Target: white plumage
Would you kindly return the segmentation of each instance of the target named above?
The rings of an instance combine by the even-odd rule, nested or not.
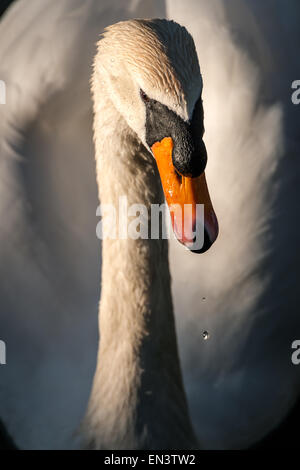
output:
[[[18,1],[2,20],[0,26],[0,79],[6,82],[7,104],[0,106],[0,194],[1,338],[7,342],[7,365],[0,370],[1,387],[0,412],[19,445],[28,448],[52,448],[71,446],[73,432],[83,414],[88,398],[96,359],[97,341],[97,306],[99,295],[99,248],[95,235],[97,198],[93,155],[91,103],[89,92],[90,65],[95,51],[95,43],[104,26],[129,17],[169,17],[187,26],[195,39],[204,80],[205,136],[209,158],[207,174],[221,229],[219,240],[211,251],[199,257],[185,251],[176,242],[171,244],[171,261],[177,326],[185,380],[192,418],[203,446],[211,448],[246,446],[274,426],[290,406],[299,387],[296,368],[290,364],[290,345],[300,334],[297,306],[298,254],[296,208],[299,167],[297,160],[299,111],[290,103],[290,84],[300,74],[295,55],[287,53],[299,36],[294,18],[300,10],[295,1],[284,7],[278,1],[271,11],[271,2],[209,2],[163,2],[131,1],[121,8],[119,1],[104,2],[71,0],[51,1],[32,0],[29,7],[26,1]],[[206,329],[211,337],[204,342],[201,335]]]

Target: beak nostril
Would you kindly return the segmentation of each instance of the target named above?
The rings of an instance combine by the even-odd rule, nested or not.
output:
[[[206,165],[207,159],[203,159],[200,155],[196,155],[191,158],[189,162],[184,161],[184,162],[173,159],[173,165],[176,172],[178,174],[185,177],[190,178],[197,178],[204,173]]]
[[[182,175],[180,175],[180,173],[176,170],[175,166],[174,168],[175,174],[179,183],[182,183]]]

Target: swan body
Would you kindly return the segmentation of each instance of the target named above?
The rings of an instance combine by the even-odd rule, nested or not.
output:
[[[173,283],[172,287],[183,375],[192,423],[202,446],[208,448],[226,448],[245,447],[277,425],[296,399],[299,389],[298,371],[290,364],[290,345],[298,335],[297,285],[299,260],[296,236],[295,204],[299,179],[299,165],[296,157],[299,146],[297,107],[290,104],[289,76],[295,79],[300,72],[294,56],[284,53],[298,40],[297,17],[299,7],[294,1],[283,7],[279,2],[242,2],[235,0],[220,2],[189,1],[188,6],[176,0],[169,2],[130,2],[120,9],[119,2],[107,2],[64,0],[57,2],[32,0],[30,9],[25,1],[18,1],[0,22],[0,78],[6,82],[7,104],[0,107],[1,205],[1,266],[5,268],[1,284],[1,338],[7,342],[7,365],[1,368],[1,415],[18,444],[26,448],[48,448],[71,447],[72,433],[82,418],[90,392],[97,354],[97,305],[99,297],[99,248],[95,235],[97,191],[94,175],[91,102],[88,83],[98,35],[105,26],[130,17],[169,17],[187,26],[195,41],[204,78],[205,138],[209,156],[207,177],[214,194],[214,202],[222,229],[214,249],[199,258],[183,250],[177,242],[170,242],[170,260]],[[98,445],[94,438],[101,416],[99,411],[88,440],[94,446]],[[204,329],[211,333],[208,341],[201,340]],[[93,390],[91,406],[97,399],[97,387]],[[153,166],[146,158],[145,165]]]
[[[102,246],[102,287],[100,309],[100,345],[98,363],[84,429],[90,440],[89,446],[99,448],[147,449],[168,448],[196,448],[197,443],[189,416],[179,363],[170,286],[167,240],[104,239]],[[94,64],[93,85],[94,109],[95,113],[94,132],[96,150],[97,178],[101,203],[118,206],[118,198],[123,195],[127,196],[129,206],[136,203],[143,204],[149,209],[152,204],[162,204],[164,199],[156,163],[148,150],[145,133],[146,125],[145,106],[139,95],[140,86],[150,96],[171,107],[186,119],[191,116],[195,102],[202,90],[202,81],[195,51],[191,38],[185,29],[174,23],[163,20],[144,21],[136,20],[119,23],[108,28],[99,43],[99,50]],[[172,58],[179,56],[187,67],[181,67],[180,74],[169,65]]]

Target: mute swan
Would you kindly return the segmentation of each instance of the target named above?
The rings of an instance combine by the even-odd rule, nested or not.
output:
[[[206,251],[218,236],[218,225],[208,194],[203,171],[206,165],[206,153],[202,138],[203,131],[202,82],[196,53],[192,39],[184,28],[167,20],[135,20],[119,23],[108,28],[100,42],[94,66],[93,89],[95,119],[94,124],[98,183],[101,203],[110,204],[117,208],[119,196],[127,195],[129,205],[138,203],[150,208],[151,204],[164,203],[159,180],[151,150],[157,162],[162,186],[169,204],[205,203],[205,224],[207,235],[201,252]],[[171,298],[167,240],[137,239],[103,239],[102,252],[102,288],[100,308],[100,332],[101,336],[98,363],[84,428],[91,447],[120,449],[195,448],[197,444],[189,417],[179,364]],[[186,231],[180,240],[192,249],[194,245],[185,241]],[[173,223],[177,234],[177,214],[175,210]]]
[[[0,77],[7,85],[7,104],[0,107],[1,166],[0,191],[1,235],[0,266],[5,270],[1,277],[1,337],[8,345],[8,364],[0,369],[1,389],[0,412],[17,442],[23,448],[71,447],[70,436],[84,413],[95,365],[97,341],[97,304],[99,297],[99,250],[95,235],[96,185],[94,179],[91,108],[88,83],[97,35],[109,24],[132,17],[168,17],[186,26],[195,40],[205,81],[204,94],[206,132],[205,139],[210,157],[207,174],[222,231],[215,247],[199,258],[171,242],[170,255],[174,302],[182,367],[192,421],[203,447],[226,448],[245,447],[275,426],[290,407],[299,390],[298,369],[290,364],[290,343],[299,336],[299,318],[297,307],[298,254],[296,208],[299,168],[297,159],[299,118],[298,108],[290,102],[290,82],[300,76],[297,55],[290,52],[299,41],[297,0],[285,5],[280,1],[199,0],[159,2],[106,0],[60,0],[31,0],[30,4],[20,0],[6,14],[0,24]],[[201,340],[204,329],[210,332],[209,342]]]

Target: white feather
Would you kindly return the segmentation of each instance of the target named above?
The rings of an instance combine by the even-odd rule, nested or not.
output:
[[[299,375],[290,360],[290,345],[300,332],[297,305],[297,282],[299,278],[296,210],[299,170],[296,152],[299,147],[299,110],[290,103],[290,83],[300,75],[295,53],[289,53],[300,38],[295,19],[300,8],[294,0],[283,6],[282,2],[202,1],[167,1],[165,11],[163,2],[129,1],[30,0],[19,0],[0,22],[0,79],[6,82],[6,105],[0,105],[0,193],[1,339],[7,343],[7,366],[1,366],[0,413],[18,444],[25,448],[58,448],[72,446],[72,434],[84,412],[88,398],[96,359],[97,341],[97,309],[100,279],[99,255],[100,247],[95,237],[97,196],[92,140],[92,123],[89,81],[96,40],[105,26],[130,17],[169,17],[188,27],[196,42],[204,82],[205,136],[209,159],[207,174],[209,186],[221,228],[219,240],[207,254],[195,257],[174,242],[171,247],[174,298],[180,347],[192,418],[202,444],[210,448],[246,446],[274,426],[291,405],[299,388]],[[211,335],[208,341],[201,339],[204,329]]]

